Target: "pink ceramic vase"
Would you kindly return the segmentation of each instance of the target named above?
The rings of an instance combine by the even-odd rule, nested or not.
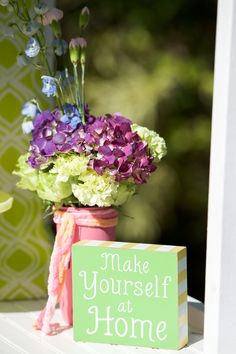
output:
[[[57,227],[57,231],[60,227],[62,213],[66,212],[72,213],[75,221],[75,229],[73,237],[73,243],[77,242],[80,240],[94,240],[115,241],[115,229],[118,219],[118,215],[117,211],[111,208],[94,207],[88,208],[77,208],[70,207],[66,208],[62,208],[59,213],[57,212],[54,216],[54,221]],[[67,324],[72,325],[73,321],[72,294],[72,263],[70,260],[70,265],[66,275],[59,303],[62,315],[64,320]]]

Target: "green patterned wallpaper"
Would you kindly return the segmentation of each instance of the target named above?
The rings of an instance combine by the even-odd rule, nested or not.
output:
[[[49,238],[44,229],[42,224],[41,205],[39,199],[31,193],[17,189],[15,185],[17,178],[11,174],[19,154],[26,152],[28,142],[28,138],[23,135],[21,131],[21,120],[20,111],[23,103],[37,95],[40,95],[40,89],[36,75],[29,67],[19,68],[16,63],[16,56],[19,49],[23,49],[24,45],[23,41],[1,36],[0,39],[0,81],[0,188],[8,192],[14,196],[14,203],[12,209],[0,216],[0,300],[8,299],[38,298],[46,295],[46,289],[48,269],[48,265],[51,249]],[[0,7],[0,27],[9,22],[11,16],[6,12],[4,8]]]

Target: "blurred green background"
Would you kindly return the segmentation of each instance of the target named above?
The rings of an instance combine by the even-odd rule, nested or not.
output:
[[[162,0],[76,1],[59,0],[56,5],[66,13],[62,23],[65,40],[77,36],[78,13],[83,5],[89,6],[91,13],[91,20],[85,36],[88,40],[86,84],[87,101],[93,114],[120,112],[134,121],[157,131],[167,140],[168,154],[161,163],[158,170],[147,185],[141,187],[139,193],[123,209],[118,229],[118,240],[184,245],[188,247],[188,278],[189,294],[203,300],[204,296],[205,250],[207,222],[207,207],[212,93],[216,12],[216,0],[176,0],[170,1]]]
[[[137,194],[122,208],[117,235],[118,240],[138,242],[186,245],[188,250],[188,278],[189,294],[204,301],[204,288],[209,162],[214,51],[216,16],[216,0],[174,0],[170,1],[162,0],[89,0],[85,1],[57,0],[57,6],[65,12],[62,22],[64,37],[68,41],[73,37],[78,37],[78,19],[81,8],[86,5],[90,8],[91,14],[90,24],[85,34],[88,43],[86,73],[86,98],[92,114],[97,115],[107,113],[120,112],[137,123],[157,131],[167,141],[168,153],[147,185],[142,186]],[[7,265],[7,259],[11,256],[9,238],[14,245],[12,252],[19,252],[23,240],[28,247],[29,263],[23,270],[17,269],[12,274],[11,285],[15,289],[15,279],[18,279],[17,297],[43,295],[45,290],[48,262],[50,252],[48,236],[42,232],[39,200],[28,192],[16,190],[14,195],[16,207],[19,201],[24,201],[21,212],[30,223],[26,208],[36,210],[40,224],[37,235],[27,225],[27,239],[23,228],[18,232],[14,208],[1,217],[3,228],[5,220],[11,221],[14,216],[14,224],[6,223],[7,238],[3,239],[7,250],[1,265]],[[11,176],[18,154],[25,152],[26,140],[20,130],[20,106],[27,100],[32,98],[32,91],[41,92],[31,68],[20,69],[15,65],[8,69],[9,57],[15,62],[16,50],[14,40],[3,37],[0,41],[2,46],[12,49],[14,55],[10,56],[8,51],[2,49],[1,56],[2,84],[6,86],[3,92],[5,97],[10,87],[15,109],[8,118],[9,102],[1,111],[5,123],[12,134],[7,135],[7,143],[12,152],[11,160],[4,158],[4,148],[1,159],[8,165],[7,175],[3,179],[5,184],[0,187],[10,192],[15,188],[15,179]],[[18,287],[26,286],[30,269],[32,277],[31,292],[25,291],[19,293]],[[35,255],[29,245],[36,240],[35,251],[40,247],[41,257]],[[40,258],[38,269],[41,273],[40,278],[32,265]],[[51,220],[44,222],[47,227],[53,224]],[[24,74],[27,78],[27,85],[21,86],[25,79]],[[15,150],[15,138],[20,146]],[[16,47],[24,45],[20,39]],[[10,235],[18,235],[17,242]],[[7,284],[7,272],[4,276]],[[34,231],[34,223],[30,226]],[[6,100],[1,99],[2,105]]]

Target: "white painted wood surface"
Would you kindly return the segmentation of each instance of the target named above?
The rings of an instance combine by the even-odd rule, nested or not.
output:
[[[204,354],[232,354],[236,352],[236,256],[236,140],[236,0],[218,0],[218,7],[217,31],[216,42],[215,67],[212,129],[210,175],[207,248],[206,287],[205,304]]]
[[[190,298],[189,303],[190,331],[190,345],[179,351],[173,351],[127,346],[101,344],[78,342],[73,342],[73,333],[72,328],[66,328],[60,333],[54,336],[47,336],[43,333],[32,328],[32,322],[36,319],[39,312],[45,304],[45,300],[5,302],[0,302],[0,354],[14,354],[18,353],[25,354],[49,354],[53,353],[60,354],[151,354],[155,353],[162,354],[173,354],[177,353],[192,354],[203,353],[202,330],[201,325],[203,321],[203,312],[201,304]],[[59,310],[56,310],[55,321],[62,323]]]

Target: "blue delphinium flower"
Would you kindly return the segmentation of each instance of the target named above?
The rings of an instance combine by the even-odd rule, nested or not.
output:
[[[63,105],[63,109],[65,114],[62,116],[60,120],[64,123],[68,124],[74,129],[76,128],[79,123],[81,123],[82,119],[81,114],[77,108],[76,105],[72,105],[67,103]]]
[[[38,42],[35,38],[31,37],[28,42],[26,46],[25,54],[29,57],[31,58],[37,56],[40,50],[40,46]]]
[[[57,91],[57,79],[50,76],[43,76],[41,77],[43,84],[42,92],[48,97],[52,97],[56,95]]]
[[[80,122],[81,124],[81,117],[80,112],[78,116],[73,116],[69,124],[74,130]]]
[[[22,128],[22,130],[24,134],[28,134],[31,133],[34,128],[32,121],[24,121],[21,126]]]
[[[68,104],[70,103],[66,103],[63,105],[63,109],[65,113],[66,114],[70,117],[73,117],[75,115],[79,115],[79,113],[78,109],[76,105]]]
[[[61,56],[65,54],[66,54],[68,47],[68,46],[67,42],[62,39],[55,39],[52,44],[54,48],[54,51],[57,56]]]
[[[48,8],[46,2],[42,1],[41,1],[36,5],[35,4],[34,9],[36,13],[36,14],[41,15],[45,14],[48,10]]]
[[[66,114],[65,114],[61,117],[60,121],[66,124],[68,124],[70,121],[70,117]]]
[[[28,36],[32,36],[37,33],[37,32],[39,29],[39,24],[37,22],[33,21],[30,22],[25,24],[22,29],[25,35],[26,34]]]
[[[32,99],[24,104],[21,113],[22,115],[27,117],[30,118],[34,118],[38,112],[39,114],[40,112],[37,101],[34,99]]]

